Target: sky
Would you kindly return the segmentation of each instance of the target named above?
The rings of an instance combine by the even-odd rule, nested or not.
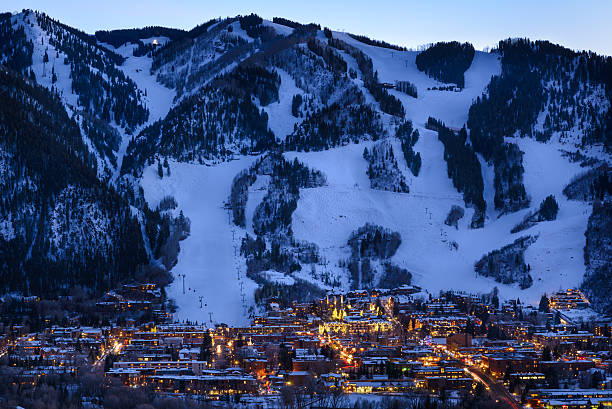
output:
[[[576,50],[589,50],[612,56],[612,1],[606,0],[478,0],[439,0],[435,1],[389,0],[309,0],[300,2],[273,0],[175,0],[171,1],[153,0],[107,0],[101,1],[77,0],[2,0],[0,11],[19,11],[24,8],[43,11],[62,22],[90,33],[103,29],[129,28],[156,25],[188,29],[212,18],[254,13],[268,19],[278,16],[305,23],[315,22],[335,30],[352,32],[411,48],[433,42],[454,40],[471,42],[478,49],[494,46],[499,40],[511,37],[524,37],[548,40]]]

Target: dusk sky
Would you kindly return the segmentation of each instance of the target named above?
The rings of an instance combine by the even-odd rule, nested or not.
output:
[[[151,25],[160,25],[187,29],[215,17],[223,17],[254,12],[265,18],[279,16],[302,22],[315,22],[336,30],[343,30],[409,47],[445,40],[470,41],[479,49],[496,44],[498,40],[510,37],[528,37],[534,39],[546,39],[573,49],[587,49],[612,56],[612,1],[602,0],[569,1],[563,0],[466,1],[446,0],[432,2],[428,1],[353,0],[349,1],[312,0],[299,2],[274,0],[258,1],[249,0],[213,1],[181,0],[168,1],[154,0],[140,1],[112,0],[98,1],[68,0],[3,0],[2,11],[16,11],[27,8],[43,11],[65,23],[91,33],[100,29],[130,28]]]

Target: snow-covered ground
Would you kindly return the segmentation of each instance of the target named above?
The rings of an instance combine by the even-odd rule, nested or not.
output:
[[[583,248],[585,244],[585,231],[591,210],[589,205],[583,202],[567,200],[562,191],[574,176],[584,171],[577,163],[570,163],[559,150],[564,146],[552,141],[542,143],[526,138],[506,138],[516,143],[524,153],[523,164],[525,169],[524,180],[525,189],[531,198],[531,207],[536,209],[548,195],[553,194],[559,204],[559,212],[556,220],[551,222],[541,222],[524,233],[539,233],[540,237],[525,253],[526,261],[532,268],[532,275],[534,279],[534,289],[539,289],[542,293],[563,288],[571,288],[579,285],[584,274]]]
[[[501,72],[498,54],[476,52],[472,66],[465,72],[465,88],[459,92],[427,89],[444,85],[418,70],[415,63],[417,52],[392,50],[363,44],[344,33],[335,32],[335,36],[358,48],[371,57],[380,82],[411,81],[418,89],[418,99],[394,90],[388,91],[401,101],[421,136],[413,149],[421,154],[422,166],[419,177],[414,177],[405,164],[398,141],[391,137],[396,158],[410,188],[409,194],[372,190],[366,172],[368,165],[362,156],[364,148],[372,145],[368,142],[317,152],[284,154],[289,159],[297,158],[311,168],[322,171],[327,178],[327,186],[302,190],[292,227],[296,240],[317,243],[328,265],[307,267],[293,277],[274,271],[265,272],[270,280],[290,284],[298,278],[315,282],[324,268],[348,287],[347,271],[337,266],[351,254],[346,245],[349,234],[366,223],[375,223],[400,233],[403,241],[392,261],[413,273],[414,283],[433,293],[445,288],[486,293],[497,285],[502,296],[537,303],[541,294],[578,286],[584,274],[583,249],[590,208],[586,203],[565,200],[562,188],[585,169],[565,158],[560,150],[574,150],[579,135],[562,145],[557,135],[546,144],[530,139],[507,138],[524,152],[524,185],[531,199],[531,208],[499,217],[494,208],[493,168],[481,158],[487,214],[485,228],[473,230],[468,227],[474,210],[467,208],[458,230],[443,223],[452,205],[464,206],[462,196],[452,185],[443,156],[443,147],[436,133],[423,128],[430,115],[457,129],[466,123],[470,104],[486,90],[491,77]],[[150,207],[154,208],[168,194],[176,198],[179,208],[191,221],[191,235],[182,242],[177,264],[173,269],[175,280],[166,291],[178,304],[177,318],[203,322],[215,321],[238,325],[247,323],[256,284],[245,277],[244,259],[239,254],[240,241],[245,233],[253,234],[252,219],[256,208],[266,194],[269,176],[259,176],[250,188],[246,209],[246,230],[233,226],[223,205],[229,194],[234,176],[251,165],[256,158],[244,157],[227,163],[204,165],[171,162],[171,175],[159,179],[156,164],[146,168],[140,182]],[[34,46],[32,68],[40,85],[57,90],[71,115],[77,108],[77,95],[73,94],[69,66],[64,64],[65,55],[49,45],[49,38],[37,24],[34,14],[24,17],[24,13],[13,15],[13,21],[23,25]],[[515,285],[503,285],[475,274],[473,264],[489,251],[500,248],[526,233],[539,236],[524,254],[534,280],[532,287],[523,291]],[[135,132],[165,116],[175,103],[176,92],[159,83],[151,72],[151,57],[133,57],[134,43],[118,47],[104,46],[127,58],[120,69],[136,83],[150,112],[149,120]],[[291,104],[294,94],[303,94],[289,74],[276,68],[281,78],[279,101],[262,108],[269,116],[269,126],[279,141],[291,133],[299,119],[291,116]],[[513,235],[509,231],[550,194],[554,194],[560,207],[557,221],[539,223],[525,231]],[[219,57],[223,54],[205,47],[194,56],[195,45],[183,67],[189,72]],[[113,123],[122,137],[114,175],[118,178],[122,159],[131,136]],[[237,22],[232,22],[232,35],[253,42]],[[588,149],[588,155],[609,161],[611,157],[596,146]],[[292,28],[264,21],[281,35],[291,35]],[[350,68],[358,70],[355,59],[344,52],[340,52]],[[91,149],[109,169],[113,166],[106,157],[102,159],[90,143]],[[388,115],[382,115],[389,134],[393,134]],[[378,106],[371,94],[364,89],[366,101]],[[358,78],[353,81],[363,89],[363,82]],[[52,82],[52,69],[58,78]],[[42,62],[46,52],[50,61]],[[168,40],[160,37],[157,41],[162,43]],[[150,44],[154,38],[142,40]],[[196,90],[187,90],[185,96]]]
[[[143,100],[149,110],[149,117],[148,121],[139,127],[134,133],[137,134],[148,125],[156,121],[165,117],[171,108],[177,91],[166,87],[157,81],[155,75],[151,75],[152,58],[146,56],[136,57],[133,54],[133,50],[137,47],[135,44],[127,43],[118,48],[105,44],[105,47],[124,57],[125,61],[119,68],[123,71],[125,75],[134,81],[140,91],[144,92]],[[114,177],[117,178],[121,169],[122,162],[126,152],[131,136],[120,129],[120,133],[122,138],[117,155],[118,159],[117,168]],[[157,38],[160,43],[164,43],[168,39],[165,37]],[[144,40],[145,43],[152,42],[154,38]]]
[[[229,196],[232,180],[239,171],[250,166],[254,158],[241,159],[212,166],[170,162],[171,175],[159,179],[156,166],[150,166],[144,170],[141,184],[144,190],[146,199],[151,207],[155,207],[164,196],[171,195],[177,200],[179,209],[191,220],[191,235],[180,243],[180,252],[177,265],[173,269],[174,281],[167,289],[168,296],[176,300],[178,306],[177,319],[204,322],[210,322],[209,312],[212,312],[212,322],[239,325],[245,324],[249,321],[242,302],[242,294],[245,294],[245,303],[248,308],[253,304],[253,295],[256,285],[244,275],[244,260],[239,256],[240,230],[233,227],[223,206],[224,202]],[[178,274],[185,274],[185,294],[183,294],[183,278]],[[200,295],[207,306],[200,308]]]
[[[65,105],[70,109],[69,112],[73,112],[77,105],[78,95],[72,93],[72,81],[70,77],[70,65],[64,64],[65,54],[59,51],[49,43],[49,36],[38,24],[35,14],[31,13],[26,17],[23,12],[12,17],[13,23],[24,27],[25,32],[27,36],[32,42],[34,46],[32,56],[32,69],[35,74],[37,83],[49,89],[55,88],[61,97]],[[55,71],[57,80],[54,84],[52,80],[52,71]],[[48,57],[48,62],[44,63],[44,56],[46,52]]]
[[[583,322],[586,323],[592,322],[598,320],[604,319],[605,316],[596,312],[591,308],[587,308],[583,309],[557,310],[560,314],[562,322],[567,321],[576,325],[578,325]]]
[[[126,58],[123,64],[119,67],[124,73],[127,76],[133,80],[141,91],[145,94],[143,99],[150,112],[148,123],[152,123],[166,116],[172,105],[176,91],[168,88],[156,81],[155,75],[151,75],[151,71],[152,59],[146,56],[136,57],[133,55],[133,51],[137,46],[133,44],[126,44],[118,48],[108,46],[109,49]],[[165,36],[156,38],[160,44],[164,43],[167,39]],[[154,38],[142,40],[147,43],[152,42]]]
[[[263,27],[264,26],[272,27],[278,35],[287,36],[293,33],[294,29],[290,27],[272,22],[272,21],[264,19],[262,23]]]
[[[406,168],[398,142],[391,138],[400,167],[410,187],[409,194],[372,190],[366,173],[367,163],[362,156],[363,150],[371,141],[320,152],[284,154],[289,159],[297,158],[308,166],[323,172],[329,183],[324,187],[302,190],[292,226],[296,239],[318,244],[327,266],[313,266],[318,275],[323,268],[347,287],[347,273],[337,263],[350,255],[346,242],[351,233],[368,222],[378,224],[400,233],[403,242],[392,261],[413,273],[414,283],[433,293],[443,289],[454,289],[473,292],[487,292],[497,285],[502,296],[537,303],[542,293],[578,286],[584,273],[582,250],[588,213],[588,205],[565,200],[561,190],[581,168],[565,159],[559,150],[563,145],[553,143],[543,144],[530,139],[512,140],[524,151],[525,186],[535,208],[549,194],[554,194],[561,205],[557,221],[538,224],[525,232],[510,234],[511,228],[520,222],[529,209],[497,218],[494,206],[493,168],[482,160],[488,218],[483,229],[468,229],[473,210],[467,208],[458,230],[443,223],[452,205],[464,206],[462,195],[456,191],[447,175],[442,146],[435,133],[424,128],[427,117],[434,116],[454,127],[463,127],[472,101],[484,91],[491,77],[501,71],[497,55],[477,52],[473,63],[466,73],[466,88],[460,92],[434,91],[426,88],[442,85],[417,70],[414,61],[416,52],[400,52],[368,46],[345,36],[345,40],[365,51],[372,59],[381,81],[409,80],[417,85],[419,98],[415,99],[399,92],[392,91],[402,102],[421,135],[414,150],[421,154],[423,164],[419,176],[415,178]],[[213,167],[173,164],[172,177],[159,180],[153,167],[146,171],[143,183],[149,203],[153,205],[166,193],[174,194],[185,214],[192,220],[192,236],[182,243],[176,272],[191,274],[199,292],[205,283],[216,281],[213,291],[224,295],[210,298],[209,308],[224,321],[235,323],[245,318],[239,304],[235,272],[239,257],[233,257],[231,230],[237,235],[252,233],[252,219],[255,209],[265,195],[268,179],[260,176],[250,190],[246,211],[247,229],[233,229],[219,205],[227,198],[233,176],[251,163],[247,158]],[[487,252],[500,248],[524,234],[537,234],[540,238],[525,252],[526,262],[530,264],[535,284],[524,292],[515,285],[503,285],[476,275],[473,265]],[[279,70],[281,77],[279,101],[263,108],[268,113],[270,127],[279,140],[291,132],[295,121],[290,112],[291,98],[299,92],[290,76]],[[200,315],[198,297],[182,297],[181,281],[177,279],[168,293],[177,297],[180,310],[179,317],[193,319]],[[272,281],[294,279],[272,271],[268,273]],[[308,268],[294,277],[313,281]],[[351,66],[356,64],[345,53],[341,53]],[[251,296],[256,284],[249,282]],[[203,197],[196,187],[209,193]],[[458,249],[453,249],[452,242],[458,243]]]
[[[294,117],[291,112],[293,96],[297,94],[304,95],[303,91],[297,87],[295,81],[288,73],[281,69],[276,68],[277,73],[281,76],[281,83],[279,89],[279,101],[270,104],[262,108],[268,115],[268,124],[278,141],[284,141],[287,135],[291,134],[294,130],[294,125],[298,122],[298,118]]]
[[[432,292],[447,289],[487,292],[497,285],[502,296],[537,303],[542,293],[579,286],[584,272],[582,249],[584,242],[584,232],[589,213],[587,204],[565,200],[561,191],[575,173],[581,172],[578,165],[569,164],[556,147],[527,139],[516,141],[525,152],[526,186],[536,208],[547,194],[555,194],[560,206],[558,218],[555,222],[542,222],[525,232],[510,234],[511,228],[521,220],[528,210],[489,220],[484,228],[474,230],[467,228],[473,211],[469,208],[458,230],[443,223],[452,204],[463,206],[463,200],[453,187],[446,174],[446,167],[442,157],[443,148],[433,132],[423,131],[416,147],[423,157],[423,167],[419,176],[410,180],[411,193],[406,194],[371,190],[366,173],[367,163],[362,157],[363,149],[369,142],[320,152],[285,154],[290,159],[296,157],[310,167],[320,170],[327,176],[328,185],[320,188],[302,190],[298,207],[293,216],[293,229],[296,239],[317,243],[332,267],[336,265],[336,275],[344,274],[336,263],[348,256],[346,243],[351,232],[368,222],[378,224],[399,232],[402,238],[402,243],[392,261],[414,273],[414,283]],[[524,292],[515,285],[502,285],[490,279],[477,276],[474,271],[474,263],[489,251],[502,247],[524,234],[539,234],[538,240],[526,251],[526,262],[530,264],[535,284]],[[457,251],[450,247],[450,241],[456,241],[459,247]]]
[[[252,186],[249,187],[249,191],[247,203],[245,209],[245,226],[247,231],[250,235],[255,236],[253,228],[253,218],[257,207],[261,202],[267,193],[270,180],[270,176],[266,175],[258,175],[255,182]]]
[[[482,94],[489,82],[491,77],[501,72],[501,65],[498,55],[476,51],[472,64],[465,74],[465,87],[461,92],[430,90],[426,88],[446,85],[428,76],[417,69],[415,61],[418,51],[399,51],[367,45],[356,40],[344,33],[334,32],[335,36],[358,48],[372,58],[374,68],[378,73],[379,81],[393,84],[397,81],[409,80],[417,87],[418,98],[414,98],[398,91],[392,89],[390,93],[399,98],[405,107],[407,116],[418,126],[424,126],[429,116],[440,119],[451,127],[460,127],[466,124],[469,108],[473,100]]]
[[[78,104],[78,95],[73,92],[70,65],[64,63],[67,56],[49,43],[50,36],[39,26],[35,15],[31,13],[26,16],[23,12],[12,16],[12,21],[15,26],[23,26],[27,36],[33,43],[32,64],[31,68],[35,75],[38,84],[57,92],[67,111],[70,115],[80,111]],[[99,177],[103,175],[109,170],[113,170],[114,166],[109,158],[103,155],[95,148],[93,142],[85,136],[84,140],[90,152],[96,157],[98,173]],[[45,63],[45,53],[49,61]],[[55,73],[55,81],[53,81],[53,73]]]

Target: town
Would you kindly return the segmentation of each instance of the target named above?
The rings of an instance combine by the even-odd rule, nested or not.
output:
[[[29,394],[53,384],[65,400],[78,399],[76,407],[107,407],[108,389],[127,396],[137,391],[164,398],[180,399],[196,404],[241,405],[248,407],[335,408],[358,407],[359,399],[401,398],[452,405],[485,396],[499,408],[599,408],[612,406],[612,365],[610,329],[612,321],[593,312],[582,292],[572,289],[542,297],[538,306],[525,305],[519,300],[501,303],[496,290],[489,294],[469,294],[449,291],[433,296],[412,285],[386,290],[333,291],[317,301],[282,306],[273,296],[267,301],[265,313],[254,317],[250,326],[238,327],[192,322],[173,322],[161,290],[154,284],[126,285],[95,302],[94,312],[77,312],[59,326],[50,319],[34,325],[15,324],[33,311],[45,310],[38,297],[3,298],[0,346],[0,405],[10,405],[11,393]]]

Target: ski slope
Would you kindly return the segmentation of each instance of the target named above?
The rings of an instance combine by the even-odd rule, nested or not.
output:
[[[142,98],[149,111],[149,118],[147,122],[137,128],[134,134],[136,135],[144,128],[167,115],[173,104],[174,99],[176,95],[176,91],[166,87],[157,81],[155,76],[151,74],[152,58],[146,56],[136,57],[132,54],[137,44],[128,43],[116,48],[108,44],[102,44],[107,48],[126,58],[124,63],[119,67],[125,75],[134,81],[140,91],[144,94]],[[119,129],[122,138],[117,155],[117,168],[113,178],[118,178],[122,163],[130,140],[132,136],[127,134],[123,129]],[[168,40],[165,37],[157,38],[161,44]],[[145,43],[153,42],[153,38],[142,40]]]
[[[170,162],[171,175],[158,178],[156,165],[150,166],[144,170],[141,182],[149,206],[155,208],[161,199],[169,194],[178,201],[178,207],[191,222],[191,232],[188,238],[180,242],[180,251],[177,264],[173,269],[174,282],[166,289],[168,297],[175,299],[178,309],[175,319],[183,320],[241,325],[248,323],[248,316],[241,300],[244,293],[247,307],[253,305],[253,295],[256,285],[244,276],[244,259],[238,256],[241,239],[240,232],[229,223],[228,214],[223,205],[229,196],[232,180],[239,171],[249,166],[255,158],[242,158],[242,159],[210,166]],[[183,278],[178,274],[185,274],[185,293],[183,293]],[[200,295],[207,306],[200,308]]]
[[[573,177],[584,172],[578,163],[571,163],[562,154],[560,149],[565,147],[554,140],[544,144],[528,138],[505,138],[509,141],[516,143],[524,153],[523,164],[525,168],[524,181],[525,188],[532,201],[531,206],[536,209],[548,195],[553,194],[559,205],[559,212],[555,221],[541,222],[524,233],[538,233],[541,237],[525,252],[526,262],[531,264],[535,290],[539,289],[541,293],[555,290],[576,287],[580,284],[585,271],[583,251],[585,243],[585,233],[591,208],[587,203],[567,200],[562,191],[565,186],[570,183]]]
[[[360,49],[370,57],[381,82],[409,81],[417,87],[418,99],[395,90],[388,91],[400,100],[420,137],[413,149],[422,156],[420,176],[414,177],[404,162],[398,139],[390,138],[399,167],[409,185],[410,194],[372,190],[366,172],[368,165],[362,156],[364,148],[373,145],[368,141],[320,152],[286,152],[285,157],[291,160],[296,158],[308,166],[325,173],[327,186],[302,190],[297,208],[291,217],[295,240],[316,243],[326,264],[306,266],[292,276],[274,271],[264,273],[271,282],[294,284],[298,278],[324,286],[317,279],[322,272],[330,272],[345,289],[349,287],[348,272],[338,264],[350,256],[347,240],[352,232],[367,223],[374,223],[401,233],[402,243],[391,261],[413,273],[413,282],[431,293],[451,289],[473,292],[487,292],[497,285],[502,298],[516,298],[536,304],[543,293],[580,286],[585,270],[583,257],[584,235],[591,207],[585,203],[567,200],[561,191],[572,178],[586,170],[563,156],[561,149],[576,150],[582,132],[573,130],[562,144],[557,134],[546,144],[530,139],[507,138],[524,152],[524,184],[531,201],[531,208],[500,216],[494,208],[494,169],[480,157],[487,210],[485,228],[473,230],[468,227],[474,210],[467,208],[457,230],[443,223],[452,205],[464,207],[462,196],[452,185],[443,156],[444,149],[435,132],[425,129],[427,118],[433,117],[454,128],[460,128],[467,122],[470,104],[486,90],[492,76],[500,74],[501,65],[498,54],[477,51],[465,77],[465,88],[458,92],[427,89],[446,85],[419,71],[415,62],[418,52],[393,50],[364,44],[341,32],[335,32],[334,36]],[[259,176],[250,188],[245,210],[246,229],[238,228],[232,224],[223,205],[229,195],[234,175],[254,163],[255,157],[241,157],[233,162],[198,164],[170,162],[171,175],[159,178],[156,165],[146,167],[140,182],[150,208],[155,208],[162,198],[171,194],[179,203],[174,215],[181,211],[191,220],[191,235],[181,242],[177,265],[172,269],[174,281],[167,289],[168,296],[177,301],[177,319],[210,323],[247,324],[257,284],[245,277],[245,262],[238,250],[244,234],[254,235],[252,221],[255,210],[266,194],[270,176]],[[164,117],[177,102],[176,91],[163,86],[151,72],[152,58],[133,56],[134,43],[117,47],[101,44],[126,58],[119,68],[136,83],[150,112],[149,120],[131,135],[117,123],[110,123],[122,136],[121,144],[106,157],[86,137],[86,142],[98,161],[99,176],[114,173],[114,181],[119,179],[122,159],[131,138],[153,122]],[[78,96],[72,92],[70,66],[64,63],[65,55],[49,44],[49,37],[36,22],[36,15],[20,13],[12,17],[13,24],[22,24],[33,44],[32,69],[40,85],[57,91],[71,116],[78,113]],[[530,289],[520,290],[517,285],[503,285],[474,274],[474,263],[487,253],[500,248],[527,234],[539,236],[524,254],[534,280]],[[268,127],[281,142],[303,118],[295,118],[291,113],[292,97],[297,94],[306,95],[287,72],[270,66],[280,75],[279,100],[261,108],[268,116]],[[235,20],[231,33],[223,31],[193,44],[180,67],[190,73],[221,57],[229,43],[226,36],[257,44]],[[541,223],[513,235],[510,230],[550,194],[554,195],[560,207],[557,220]],[[610,162],[610,155],[602,151],[601,144],[585,148],[587,155]],[[366,102],[379,107],[359,76],[352,81],[363,90]],[[264,20],[281,36],[291,35],[292,28]],[[381,114],[389,135],[394,135],[395,124],[389,115]],[[359,71],[355,58],[339,50],[349,68]],[[239,58],[210,75],[228,71],[238,64]],[[185,91],[183,98],[196,92],[203,83]],[[606,97],[601,90],[594,93],[595,101]],[[158,37],[157,42],[164,43],[169,39]],[[150,38],[141,40],[147,44],[154,40]],[[325,41],[323,32],[316,35]]]
[[[294,117],[291,112],[293,96],[297,94],[304,95],[303,91],[297,87],[295,81],[288,73],[281,69],[276,68],[276,72],[280,75],[281,81],[279,89],[279,101],[273,102],[262,108],[268,115],[268,125],[279,141],[284,141],[287,135],[291,134],[294,130],[294,125],[298,123],[298,118]]]
[[[500,74],[501,66],[498,55],[477,51],[472,64],[465,74],[465,87],[461,92],[430,90],[426,88],[448,85],[431,78],[417,69],[415,61],[418,51],[400,51],[367,45],[356,40],[345,33],[335,32],[334,35],[364,52],[372,59],[374,68],[378,73],[379,81],[393,84],[397,81],[409,80],[417,87],[418,98],[414,98],[396,90],[389,91],[403,103],[408,118],[417,126],[424,126],[429,116],[442,120],[447,126],[460,128],[466,123],[470,106],[473,100],[484,92],[492,76]]]
[[[165,117],[171,108],[177,91],[166,87],[157,81],[155,76],[151,74],[152,58],[146,56],[136,57],[132,54],[137,45],[129,43],[117,48],[105,44],[105,46],[125,58],[124,62],[119,68],[123,71],[125,75],[132,79],[144,94],[143,100],[150,112],[148,123],[145,126]],[[166,42],[167,38],[158,36],[157,40],[161,44]],[[152,42],[153,38],[141,40],[146,44]]]
[[[302,190],[297,209],[293,216],[293,229],[296,239],[317,243],[337,276],[347,275],[345,271],[338,267],[338,261],[348,258],[349,254],[346,242],[353,231],[367,223],[377,224],[401,233],[402,243],[392,261],[412,272],[414,283],[433,293],[448,289],[476,292],[489,292],[496,285],[502,297],[537,303],[543,293],[579,286],[584,272],[582,249],[584,242],[584,232],[589,213],[587,204],[566,201],[560,192],[572,176],[580,171],[579,166],[567,163],[555,147],[528,139],[517,141],[525,153],[526,174],[530,175],[525,186],[534,199],[533,206],[537,208],[543,197],[554,193],[560,205],[558,220],[551,222],[541,222],[527,231],[511,234],[512,227],[523,219],[528,210],[488,220],[484,228],[472,230],[468,226],[473,210],[468,209],[457,230],[444,224],[444,220],[452,205],[464,206],[461,196],[456,192],[447,176],[442,156],[443,147],[432,132],[422,135],[418,145],[423,156],[423,166],[420,176],[412,179],[410,194],[371,190],[366,173],[368,164],[361,156],[366,143],[319,152],[285,154],[290,159],[297,158],[308,166],[322,171],[327,176],[328,186]],[[521,291],[517,285],[504,285],[475,274],[473,264],[486,253],[504,246],[525,234],[539,235],[538,240],[526,252],[526,262],[531,265],[534,284],[528,289]],[[458,244],[458,251],[449,245],[452,240]],[[555,181],[549,184],[540,181]]]
[[[391,261],[413,273],[413,283],[432,293],[450,289],[472,292],[489,292],[497,286],[501,297],[536,304],[543,293],[579,286],[584,273],[582,251],[589,209],[585,203],[567,201],[562,193],[563,187],[583,169],[562,156],[559,140],[544,144],[531,139],[507,139],[517,144],[524,153],[525,187],[532,200],[531,208],[499,217],[494,208],[494,169],[481,158],[487,214],[484,229],[469,229],[473,209],[467,208],[458,229],[445,225],[444,221],[452,205],[465,207],[462,196],[448,179],[443,145],[437,138],[437,133],[423,128],[429,116],[436,117],[452,127],[460,128],[466,123],[470,104],[485,91],[491,77],[500,73],[500,62],[496,54],[477,52],[471,67],[465,72],[466,86],[461,92],[430,90],[426,88],[444,85],[417,70],[415,63],[416,52],[400,52],[363,44],[342,33],[335,33],[342,39],[359,48],[371,57],[381,82],[410,81],[418,87],[418,99],[394,90],[389,91],[400,99],[420,136],[414,148],[422,156],[422,168],[417,178],[407,168],[397,139],[390,138],[400,168],[410,188],[410,194],[372,190],[366,172],[368,165],[361,155],[365,147],[371,148],[372,142],[363,142],[320,152],[289,152],[284,155],[289,160],[297,159],[312,168],[324,172],[328,182],[326,186],[301,190],[297,209],[292,216],[292,228],[296,240],[318,244],[324,264],[308,266],[290,276],[273,271],[266,272],[270,281],[290,284],[299,279],[316,282],[316,275],[327,271],[347,289],[349,285],[348,272],[338,264],[351,255],[346,243],[351,233],[366,223],[374,223],[401,233],[402,243]],[[149,205],[153,207],[167,194],[174,196],[183,212],[192,222],[191,235],[181,245],[178,264],[173,270],[175,280],[168,290],[168,295],[177,301],[179,319],[206,321],[210,311],[214,321],[238,325],[246,322],[256,283],[244,278],[244,260],[234,249],[245,233],[253,234],[252,219],[256,208],[266,194],[269,177],[260,175],[251,187],[245,211],[246,229],[233,227],[222,205],[229,193],[233,177],[252,163],[254,158],[242,158],[235,161],[209,166],[171,162],[172,175],[159,180],[156,166],[147,167],[141,182]],[[516,285],[504,285],[474,273],[474,263],[487,253],[500,248],[527,234],[538,235],[538,240],[524,253],[535,283],[523,291]],[[281,78],[279,101],[262,108],[269,115],[269,126],[278,140],[283,140],[298,120],[291,115],[291,98],[300,91],[287,73],[277,70]],[[525,231],[514,234],[509,232],[549,194],[554,194],[561,207],[556,221],[539,223]],[[341,52],[350,67],[357,66],[353,58]],[[125,71],[136,80],[128,58]],[[186,295],[182,289],[182,277],[177,274],[185,274]],[[364,88],[366,100],[377,104]],[[208,305],[200,309],[200,295]],[[393,127],[386,121],[389,133],[393,135]],[[143,77],[138,84],[146,84]],[[247,300],[242,304],[243,293]]]
[[[437,139],[437,134],[424,128],[428,117],[438,118],[451,127],[461,128],[467,121],[469,108],[473,101],[485,91],[491,77],[500,73],[501,67],[497,54],[476,52],[473,63],[465,74],[465,88],[460,92],[430,90],[426,88],[444,85],[417,70],[415,62],[417,52],[403,52],[366,45],[343,33],[336,33],[340,38],[365,52],[372,60],[381,82],[408,80],[418,87],[418,99],[396,91],[391,91],[404,105],[408,117],[422,135],[413,149],[421,154],[423,164],[419,176],[415,177],[407,170],[397,141],[392,142],[411,191],[407,194],[371,190],[366,173],[367,163],[361,156],[366,143],[319,152],[285,154],[290,159],[296,158],[312,168],[320,170],[327,176],[328,186],[303,190],[292,222],[296,239],[314,242],[320,246],[324,257],[333,265],[348,257],[346,242],[352,232],[366,223],[375,223],[399,232],[403,241],[392,261],[413,273],[414,283],[431,292],[448,289],[476,292],[487,292],[497,285],[502,296],[537,303],[542,293],[580,285],[584,272],[582,250],[589,211],[588,204],[567,201],[562,193],[563,187],[582,169],[562,156],[559,143],[543,144],[531,139],[513,140],[524,151],[525,186],[532,199],[532,208],[536,208],[547,195],[554,194],[561,207],[557,221],[540,223],[528,230],[512,235],[510,231],[530,209],[498,217],[494,207],[493,167],[480,158],[485,186],[484,195],[488,207],[485,228],[473,230],[468,227],[474,210],[468,208],[457,230],[442,223],[452,205],[464,206],[462,196],[457,192],[447,174],[442,145]],[[538,240],[525,252],[526,262],[531,265],[534,284],[528,290],[520,290],[517,285],[504,285],[474,273],[474,263],[487,253],[510,243],[524,234],[539,235]],[[341,268],[336,268],[336,275],[347,275]],[[451,241],[458,244],[457,251],[450,246]],[[343,53],[349,65],[354,62]]]

